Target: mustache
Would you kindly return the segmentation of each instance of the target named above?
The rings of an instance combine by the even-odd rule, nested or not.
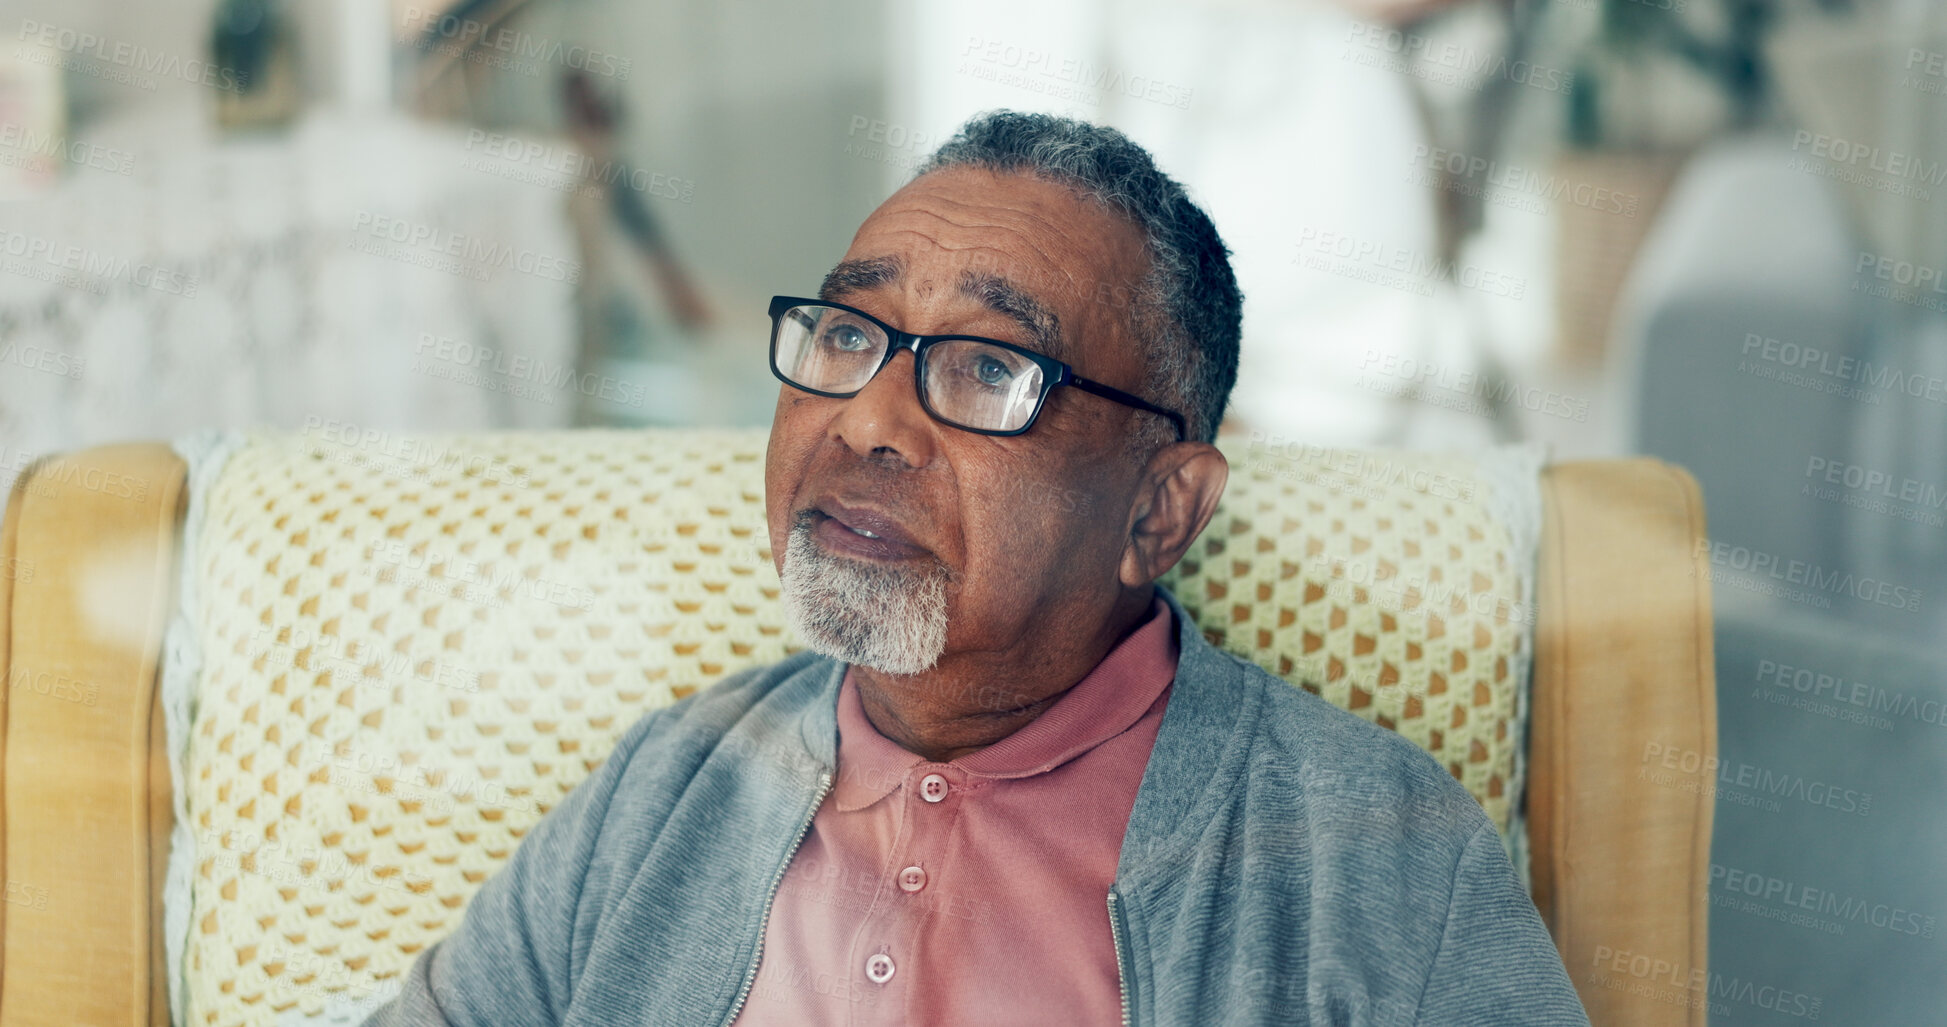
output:
[[[811,491],[821,491],[831,494],[868,497],[904,522],[918,520],[928,512],[930,504],[922,493],[918,476],[928,472],[904,467],[897,458],[853,458],[833,460],[808,469],[801,482]]]

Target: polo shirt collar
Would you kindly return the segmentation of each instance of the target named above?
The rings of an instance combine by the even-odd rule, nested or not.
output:
[[[1051,771],[1129,729],[1147,712],[1175,677],[1179,647],[1173,611],[1160,595],[1153,600],[1148,619],[1107,654],[1102,661],[1037,718],[999,742],[944,764],[973,778],[998,779],[1020,778]],[[929,762],[882,735],[865,716],[851,669],[847,667],[837,695],[836,714],[839,737],[834,801],[841,812],[871,806],[899,786],[913,767]]]

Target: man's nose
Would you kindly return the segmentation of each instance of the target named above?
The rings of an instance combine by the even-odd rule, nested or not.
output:
[[[841,401],[842,407],[828,429],[831,436],[864,457],[896,456],[912,469],[925,466],[933,458],[937,424],[919,403],[915,386],[916,362],[910,350],[898,353],[858,394]]]

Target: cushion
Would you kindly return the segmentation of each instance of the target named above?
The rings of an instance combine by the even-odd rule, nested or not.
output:
[[[179,1022],[209,1026],[293,1022],[371,1004],[390,992],[418,954],[456,925],[470,896],[506,861],[526,831],[602,761],[637,718],[739,669],[776,661],[792,650],[763,523],[763,430],[521,433],[414,438],[328,426],[319,432],[241,436],[194,452],[182,595],[187,639],[173,639],[164,692],[187,731],[176,773],[181,802],[169,900]],[[1372,454],[1226,441],[1233,476],[1212,525],[1167,581],[1213,642],[1420,744],[1466,785],[1508,837],[1517,837],[1535,514],[1533,454],[1471,458]]]
[[[1523,771],[1524,716],[1534,620],[1533,563],[1538,534],[1535,487],[1540,454],[1522,446],[1474,457],[1365,452],[1294,446],[1231,451],[1232,479],[1212,522],[1177,568],[1163,578],[1212,643],[1420,745],[1467,787],[1505,836],[1512,834]]]

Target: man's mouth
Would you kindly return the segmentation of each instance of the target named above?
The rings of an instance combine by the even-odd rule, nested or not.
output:
[[[813,536],[829,549],[848,555],[876,560],[897,561],[928,555],[928,551],[915,540],[895,518],[885,512],[832,500],[814,505],[808,512],[812,517]]]

